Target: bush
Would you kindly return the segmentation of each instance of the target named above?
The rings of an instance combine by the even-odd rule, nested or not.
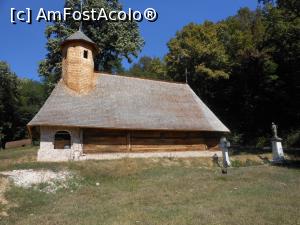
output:
[[[239,145],[243,143],[243,134],[239,133],[233,133],[229,135],[228,138],[228,139],[231,143],[231,144],[235,145]]]
[[[269,145],[269,139],[264,136],[260,136],[262,137],[258,137],[256,143],[256,147],[258,148],[262,148],[268,145]]]
[[[290,131],[286,138],[286,146],[289,147],[300,147],[300,130],[293,130],[291,131]]]

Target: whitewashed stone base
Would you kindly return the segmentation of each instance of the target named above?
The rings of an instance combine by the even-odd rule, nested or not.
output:
[[[50,161],[54,162],[65,161],[71,160],[72,156],[71,155],[71,149],[39,149],[37,157],[37,161]]]
[[[82,145],[82,136],[79,128],[57,127],[41,127],[40,130],[40,148],[38,151],[37,161],[59,161],[78,160],[79,156],[81,155],[83,150]],[[70,133],[71,137],[71,148],[69,149],[54,149],[54,141],[55,133],[58,131],[66,131]]]
[[[137,153],[110,153],[92,154],[88,154],[80,156],[79,160],[109,160],[127,158],[187,158],[202,157],[206,157],[210,158],[216,155],[219,157],[222,157],[222,152],[220,151],[183,151],[181,152],[177,151],[175,152],[157,152]]]
[[[275,138],[271,140],[272,146],[272,156],[273,160],[272,161],[276,163],[277,162],[283,162],[284,160],[284,155],[282,146],[281,139],[277,138]]]

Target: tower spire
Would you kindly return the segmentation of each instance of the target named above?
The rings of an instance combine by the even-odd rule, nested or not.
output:
[[[80,0],[80,4],[81,16],[83,12],[83,0]],[[83,32],[82,31],[82,18],[80,22],[79,31]]]

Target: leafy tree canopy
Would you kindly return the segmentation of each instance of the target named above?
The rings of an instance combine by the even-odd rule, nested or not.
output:
[[[3,148],[6,141],[14,138],[17,131],[17,125],[19,117],[18,110],[17,108],[19,103],[18,99],[19,95],[18,90],[18,81],[17,77],[10,69],[6,62],[0,61],[0,140],[1,144],[0,148]]]
[[[218,35],[222,31],[223,26],[206,21],[205,23],[200,25],[192,23],[184,27],[181,31],[177,32],[176,37],[170,40],[168,44],[169,52],[166,56],[166,61],[168,69],[169,75],[178,80],[185,80],[184,70],[187,68],[190,74],[202,76],[206,78],[228,78],[230,73],[228,69],[228,57],[224,47]]]
[[[300,81],[299,77],[300,35],[299,0],[279,0],[275,1],[263,1],[261,6],[254,11],[244,8],[240,9],[237,14],[217,23],[207,22],[200,24],[190,24],[184,27],[168,43],[169,51],[165,58],[168,75],[177,81],[184,81],[184,70],[188,69],[188,78],[189,84],[195,91],[234,133],[238,134],[244,141],[253,143],[258,136],[268,136],[269,131],[272,120],[279,124],[282,132],[286,134],[291,131],[299,129],[300,114],[298,108],[300,104]]]
[[[27,132],[26,125],[33,117],[38,111],[42,105],[46,97],[44,85],[38,82],[27,79],[20,79],[10,70],[9,66],[6,62],[0,61],[0,148],[4,148],[6,142],[15,140],[23,138],[27,136]]]
[[[137,63],[133,64],[131,68],[125,73],[128,75],[138,77],[149,78],[156,79],[167,80],[171,79],[167,76],[166,71],[165,62],[156,57],[154,57],[142,56]]]

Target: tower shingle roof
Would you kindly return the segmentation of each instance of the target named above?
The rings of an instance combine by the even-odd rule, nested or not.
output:
[[[77,31],[68,37],[63,41],[61,45],[63,46],[64,45],[69,42],[74,41],[82,41],[92,44],[96,49],[97,47],[97,46],[95,42],[93,41],[81,31],[79,30]]]

